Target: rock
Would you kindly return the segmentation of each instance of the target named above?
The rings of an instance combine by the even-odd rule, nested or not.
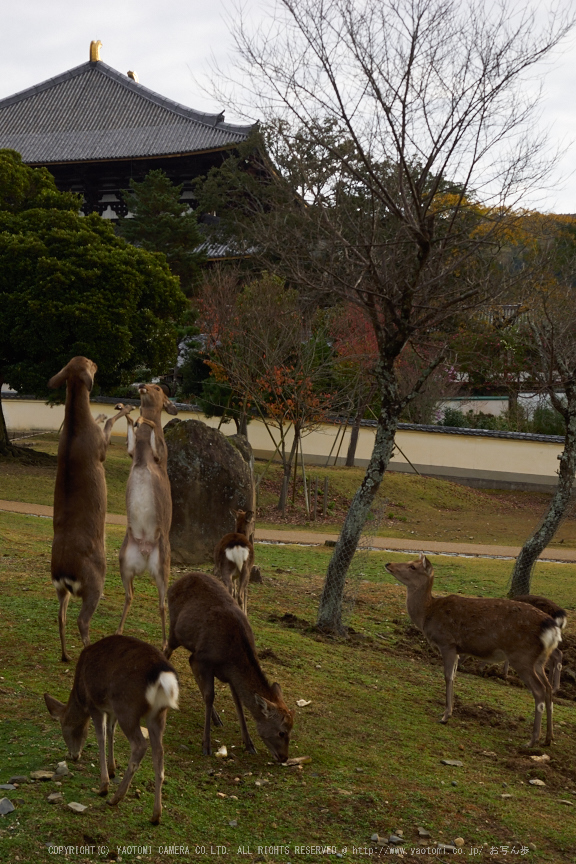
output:
[[[458,847],[453,844],[448,844],[439,842],[437,845],[438,854],[446,853],[450,852],[453,853],[457,852]]]
[[[509,799],[513,797],[512,794],[508,793],[503,793],[501,796],[502,799]]]
[[[482,751],[482,755],[486,757],[492,758],[496,758],[498,754],[493,751]]]
[[[62,761],[58,763],[57,767],[53,776],[55,777],[66,776],[70,774],[66,761]]]
[[[418,827],[417,829],[418,835],[421,838],[430,838],[431,836],[431,832],[430,832],[426,829],[422,827]]]
[[[5,784],[0,784],[0,790],[9,791],[13,791],[17,789],[17,786],[13,784],[9,783]]]
[[[300,766],[307,763],[310,763],[313,759],[309,756],[303,756],[299,757],[294,757],[288,758],[286,762],[282,766],[295,767]]]
[[[465,841],[463,837],[458,837],[453,841],[455,847],[459,848],[463,847],[465,845]]]
[[[441,764],[454,767],[461,767],[463,766],[463,762],[459,760],[445,759],[441,759]]]
[[[540,763],[550,761],[550,756],[547,754],[544,754],[540,755],[532,755],[529,757],[532,761]]]
[[[0,801],[0,815],[4,816],[14,811],[15,807],[9,799],[4,796]]]
[[[390,834],[388,840],[389,843],[394,845],[398,845],[404,843],[404,841],[403,837],[401,837],[395,834]]]
[[[52,780],[54,775],[52,771],[40,770],[31,772],[30,777],[33,780],[48,781]]]
[[[215,754],[216,758],[226,758],[228,755],[228,753],[226,745],[222,745],[216,752]]]
[[[18,785],[30,783],[30,778],[25,775],[15,775],[9,779],[8,783],[11,784],[18,784]]]
[[[378,834],[376,833],[375,833],[370,837],[371,842],[379,842],[380,838]]]
[[[296,702],[297,706],[301,708],[307,706],[311,704],[311,700],[299,699]]]
[[[214,548],[224,534],[234,531],[235,523],[230,510],[254,510],[253,456],[250,445],[244,436],[229,437],[197,420],[182,421],[175,419],[167,424],[164,430],[168,451],[168,472],[172,493],[173,513],[170,537],[172,563],[197,564],[213,560]]]
[[[454,788],[455,787],[458,785],[457,781],[453,780],[452,782],[451,780],[451,784]]]
[[[78,813],[82,813],[87,809],[87,805],[83,805],[77,802],[69,802],[67,806],[70,809],[74,812]]]
[[[255,783],[256,786],[261,787],[269,783],[269,780],[265,778],[261,778],[256,780]]]
[[[354,793],[351,791],[346,790],[342,789],[337,789],[337,792],[341,795],[348,797],[352,796]]]
[[[190,750],[189,746],[185,744],[180,744],[179,747],[180,750],[185,752],[189,752]]]
[[[574,806],[573,802],[567,799],[559,799],[559,801],[558,803],[569,806]]]
[[[58,803],[62,801],[63,800],[63,796],[61,792],[53,792],[53,793],[48,794],[47,799],[49,803]]]
[[[237,827],[237,820],[230,820],[228,824],[229,824],[230,827]]]
[[[541,787],[546,786],[545,782],[539,779],[536,778],[534,779],[529,780],[529,784],[534,786],[538,786]]]

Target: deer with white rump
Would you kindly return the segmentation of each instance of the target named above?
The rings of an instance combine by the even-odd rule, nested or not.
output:
[[[90,410],[90,395],[98,365],[87,358],[80,356],[74,358],[47,383],[50,388],[58,388],[66,384],[66,400],[64,421],[58,448],[53,517],[54,535],[51,559],[51,576],[59,601],[59,626],[62,661],[69,662],[70,658],[66,649],[66,613],[71,594],[82,599],[82,605],[78,620],[78,626],[83,645],[88,646],[90,622],[103,593],[106,564],[104,535],[107,497],[104,463],[113,425],[120,417],[129,415],[132,406],[116,405],[120,412],[107,420],[102,431],[98,423],[104,414],[95,420]]]
[[[133,599],[133,578],[148,569],[158,588],[160,613],[162,629],[162,648],[166,648],[165,598],[170,572],[170,546],[169,537],[172,515],[172,503],[170,485],[167,473],[167,449],[161,423],[162,409],[173,415],[178,412],[160,386],[155,384],[142,384],[139,388],[141,400],[141,415],[135,423],[129,421],[127,443],[128,452],[133,460],[126,491],[127,530],[119,555],[121,576],[125,592],[125,604],[117,633],[122,634],[125,621]]]
[[[215,547],[214,558],[214,574],[226,587],[244,613],[247,614],[247,602],[248,588],[252,566],[254,562],[254,547],[249,538],[254,515],[253,511],[230,511],[236,522],[235,531],[225,535]]]
[[[242,705],[245,705],[254,718],[260,736],[276,760],[283,763],[287,759],[294,714],[285,704],[280,686],[276,683],[270,684],[261,668],[257,657],[253,633],[247,618],[224,587],[214,576],[199,572],[192,572],[183,576],[171,585],[168,594],[170,618],[170,631],[166,658],[181,645],[190,652],[189,664],[205,704],[205,719],[203,739],[203,755],[211,755],[210,721],[216,726],[223,726],[214,706],[214,677],[229,684],[240,724],[243,742],[248,752],[257,753],[248,731]]]
[[[561,632],[556,621],[535,607],[512,600],[464,597],[457,595],[432,597],[433,567],[423,553],[413,562],[385,564],[386,569],[407,588],[407,611],[412,621],[424,634],[430,644],[438,649],[443,659],[446,684],[446,707],[441,722],[446,723],[452,714],[454,682],[459,656],[468,654],[488,661],[508,659],[533,695],[535,702],[535,714],[530,747],[536,746],[540,737],[543,711],[546,707],[547,723],[545,744],[549,745],[553,739],[552,712],[552,691],[544,670],[544,665],[561,640]]]
[[[108,804],[115,806],[125,797],[134,775],[142,760],[148,745],[139,725],[142,718],[147,724],[155,775],[155,792],[152,822],[157,825],[162,813],[161,792],[164,775],[162,742],[168,708],[177,708],[179,692],[178,681],[175,670],[155,647],[135,638],[115,635],[100,640],[82,651],[76,668],[73,687],[66,705],[45,693],[44,697],[49,713],[60,722],[65,743],[74,762],[79,759],[87,737],[89,724],[92,719],[98,744],[101,781],[99,795],[108,795],[110,779],[115,776],[114,735],[117,722],[128,739],[131,749],[128,767],[118,788]]]
[[[526,603],[533,606],[555,620],[561,631],[565,628],[567,621],[567,616],[565,611],[557,604],[547,598],[537,595],[519,595],[514,597],[514,601]],[[553,694],[557,693],[560,687],[562,666],[563,662],[563,653],[558,647],[551,652],[547,667],[550,672],[552,688]],[[508,673],[509,663],[506,659],[504,664],[503,673],[505,679]]]

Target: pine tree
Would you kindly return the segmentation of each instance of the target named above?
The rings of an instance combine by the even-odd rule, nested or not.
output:
[[[193,294],[200,279],[200,266],[205,257],[197,250],[205,238],[198,227],[196,215],[187,205],[180,202],[182,185],[174,185],[162,169],[151,170],[142,182],[130,181],[130,190],[123,194],[131,216],[120,220],[118,230],[120,235],[134,245],[146,250],[163,253],[173,274],[179,276],[182,290],[187,295]]]

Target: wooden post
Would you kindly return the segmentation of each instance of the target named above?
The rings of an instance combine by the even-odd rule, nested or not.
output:
[[[328,476],[326,476],[324,480],[324,490],[323,511],[323,515],[324,519],[327,515],[328,483]]]
[[[315,522],[317,518],[317,511],[318,489],[318,477],[316,475],[314,485],[314,495],[313,504],[312,518]]]

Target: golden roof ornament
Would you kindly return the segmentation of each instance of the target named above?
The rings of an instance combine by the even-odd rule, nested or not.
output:
[[[90,42],[90,62],[96,62],[101,60],[100,53],[102,47],[102,43],[100,40],[94,41],[94,40]]]
[[[131,70],[127,72],[127,76],[137,83],[139,82],[138,74],[134,71]]]

